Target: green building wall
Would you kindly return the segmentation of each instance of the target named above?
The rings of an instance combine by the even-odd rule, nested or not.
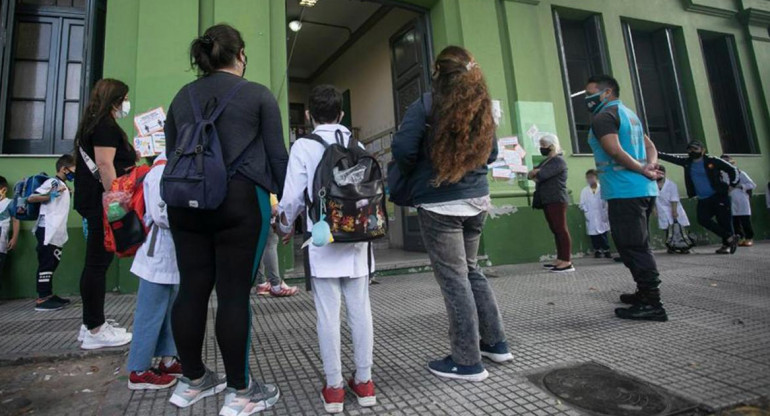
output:
[[[561,139],[571,172],[568,184],[573,197],[583,188],[583,172],[594,166],[591,156],[573,154],[552,15],[552,9],[574,9],[601,14],[610,69],[623,87],[625,104],[634,109],[630,74],[620,23],[625,18],[676,26],[678,58],[688,103],[690,125],[694,136],[705,141],[712,154],[722,153],[707,78],[699,42],[698,29],[734,35],[759,154],[736,156],[740,166],[762,187],[753,201],[758,238],[770,238],[770,219],[761,194],[770,176],[770,70],[770,0],[413,0],[404,2],[429,9],[434,53],[451,44],[463,45],[472,51],[484,72],[493,98],[501,101],[503,117],[497,134],[525,136],[528,109],[553,108],[553,121],[544,120],[544,127],[555,132]],[[228,22],[243,32],[248,58],[247,79],[268,85],[277,98],[287,127],[286,22],[283,0],[110,0],[107,17],[104,76],[123,80],[129,85],[133,111],[142,111],[159,106],[166,108],[179,88],[196,78],[186,54],[191,41],[213,23]],[[494,182],[491,187],[496,209],[485,230],[482,245],[492,265],[536,261],[555,254],[554,242],[541,213],[528,208],[531,183]],[[25,223],[20,245],[10,257],[0,283],[0,298],[29,297],[35,296],[35,240]],[[85,245],[79,216],[73,211],[69,221],[70,237],[54,284],[58,293],[76,294]],[[5,155],[0,156],[0,174],[13,181],[34,172],[53,171],[53,157],[17,157]],[[129,274],[130,259],[116,261],[109,272],[107,289],[128,292],[136,290],[136,279]],[[585,253],[589,247],[582,215],[574,205],[568,212],[568,222],[573,236],[575,253]],[[295,266],[288,247],[281,247],[281,265],[285,269]],[[717,242],[698,226],[691,227],[701,243]],[[684,189],[681,169],[671,168],[668,175]],[[133,134],[132,114],[120,123],[129,134]],[[694,201],[683,201],[691,220],[695,222]],[[653,242],[662,247],[663,234],[653,231]],[[531,143],[523,142],[530,155],[536,152]]]

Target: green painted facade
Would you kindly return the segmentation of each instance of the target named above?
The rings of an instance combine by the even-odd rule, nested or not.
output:
[[[571,171],[568,187],[575,197],[583,186],[583,172],[594,166],[591,156],[573,154],[552,13],[554,8],[600,14],[610,69],[624,90],[625,105],[634,108],[629,67],[621,27],[622,18],[676,27],[678,59],[688,106],[689,122],[693,136],[706,142],[712,154],[722,153],[698,34],[700,30],[734,35],[758,154],[736,156],[739,165],[761,186],[754,198],[754,224],[760,238],[770,238],[770,218],[764,204],[764,187],[770,176],[770,33],[770,0],[414,0],[402,2],[426,8],[431,22],[434,52],[450,44],[464,45],[474,53],[486,76],[493,98],[502,101],[503,116],[498,135],[523,135],[534,108],[553,107],[553,117],[544,116],[561,139]],[[286,127],[288,110],[286,70],[286,20],[283,0],[108,0],[104,75],[128,82],[134,112],[167,105],[181,86],[195,78],[186,53],[191,40],[213,23],[228,22],[244,33],[249,61],[246,78],[268,85],[279,100]],[[503,214],[490,219],[483,237],[483,247],[493,265],[533,261],[555,253],[553,240],[541,213],[528,208],[530,184],[494,182],[492,186],[494,203]],[[25,224],[19,248],[10,257],[0,285],[0,298],[34,297],[36,263],[33,237],[29,231],[31,224]],[[58,293],[77,293],[84,246],[80,218],[74,211],[70,218],[70,239],[54,283]],[[0,174],[12,181],[34,172],[53,171],[54,158],[1,155]],[[107,288],[126,292],[136,290],[136,280],[128,271],[130,260],[119,260],[110,270]],[[572,206],[568,215],[576,254],[589,249],[581,212]],[[282,247],[282,268],[294,267],[291,252]],[[671,168],[669,176],[684,189],[681,169]],[[695,225],[692,229],[704,243],[708,235]],[[683,202],[694,223],[694,202]],[[121,125],[132,135],[131,115]],[[536,152],[531,143],[524,143],[529,155]],[[662,234],[655,232],[655,244],[662,245]]]

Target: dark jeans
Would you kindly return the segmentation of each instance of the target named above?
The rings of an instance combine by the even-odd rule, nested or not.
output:
[[[660,282],[656,262],[649,244],[649,231],[648,224],[650,215],[655,205],[655,197],[644,198],[612,199],[608,201],[609,220],[612,234],[617,249],[626,267],[630,270],[639,292],[655,292],[659,300],[658,289]]]
[[[698,223],[705,228],[721,237],[723,245],[727,245],[729,239],[734,234],[731,211],[731,203],[728,195],[716,194],[708,198],[698,200],[697,209],[697,215]]]
[[[35,232],[37,243],[37,257],[38,261],[37,278],[37,286],[38,298],[41,299],[53,295],[52,284],[53,276],[60,262],[62,253],[62,248],[56,246],[44,244],[45,234],[45,227],[38,227]]]
[[[171,322],[175,341],[185,377],[195,379],[202,377],[206,371],[202,356],[211,291],[215,288],[217,295],[217,307],[215,325],[215,332],[224,365],[229,388],[243,389],[248,386],[251,324],[250,290],[266,243],[271,211],[268,193],[251,182],[235,179],[230,182],[225,200],[219,208],[213,211],[169,207],[169,217],[180,274],[180,287],[173,307]]]
[[[104,229],[102,215],[87,217],[87,230],[85,262],[80,281],[80,289],[83,306],[83,322],[89,330],[99,327],[105,322],[104,307],[106,284],[106,274],[114,255],[106,251],[104,245]]]
[[[2,287],[2,283],[3,271],[7,254],[5,253],[0,253],[0,287]]]
[[[742,238],[750,240],[754,239],[754,232],[753,227],[751,221],[751,216],[734,216],[733,219],[734,232]]]
[[[557,259],[568,262],[571,260],[571,238],[566,221],[566,217],[567,203],[552,203],[544,206],[544,211],[546,219],[551,231],[554,235],[557,251]]]
[[[602,252],[608,252],[610,249],[608,234],[607,232],[604,233],[590,236],[593,247],[595,251]]]
[[[493,291],[477,262],[477,257],[482,229],[486,218],[486,212],[472,217],[444,216],[419,208],[419,220],[422,237],[429,255],[436,279],[443,295],[449,320],[449,334],[453,360],[459,365],[474,365],[481,362],[479,346],[481,340],[486,344],[492,345],[505,340],[505,335],[501,317]]]

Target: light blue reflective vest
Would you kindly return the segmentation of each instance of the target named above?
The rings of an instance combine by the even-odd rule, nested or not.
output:
[[[658,195],[658,188],[655,182],[640,174],[627,169],[613,160],[602,147],[592,128],[589,132],[589,144],[593,151],[602,189],[602,198],[606,200],[615,199],[623,199],[645,197],[653,197]],[[613,106],[617,106],[620,123],[618,134],[621,147],[633,158],[643,164],[647,164],[647,158],[645,146],[645,136],[643,128],[636,114],[623,105],[618,99],[607,104],[602,111],[606,111]]]

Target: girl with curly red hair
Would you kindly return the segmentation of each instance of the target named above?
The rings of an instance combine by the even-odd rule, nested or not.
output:
[[[428,363],[429,370],[437,376],[472,381],[483,381],[488,375],[481,361],[482,356],[499,363],[513,360],[507,345],[501,317],[494,294],[477,261],[477,256],[482,229],[491,203],[487,178],[487,165],[498,158],[491,101],[481,69],[471,54],[461,47],[451,46],[444,49],[436,59],[433,77],[433,91],[424,95],[410,106],[392,144],[393,157],[403,175],[407,177],[412,199],[417,208],[423,240],[429,254],[436,279],[442,291],[449,319],[451,356]]]

